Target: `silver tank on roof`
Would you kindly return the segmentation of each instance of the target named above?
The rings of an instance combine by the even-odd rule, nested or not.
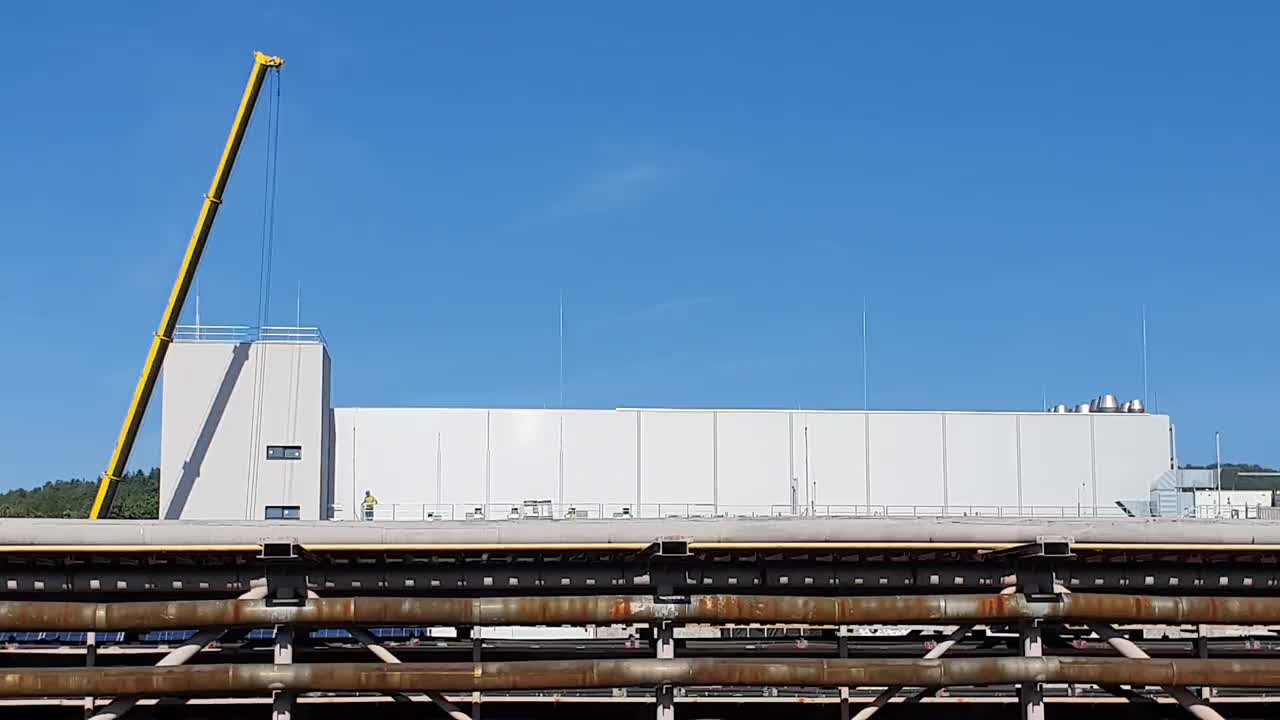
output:
[[[1075,411],[1079,413],[1087,413],[1091,412],[1091,403],[1081,403],[1076,407]]]
[[[1143,401],[1140,399],[1134,399],[1128,403],[1129,407],[1128,412],[1133,413],[1145,413],[1145,407]]]
[[[1104,413],[1114,413],[1119,411],[1119,404],[1115,396],[1111,394],[1105,394],[1098,399],[1097,411]]]
[[[1068,407],[1064,404],[1057,404],[1052,408],[1051,412],[1058,414],[1063,414],[1068,412]]]

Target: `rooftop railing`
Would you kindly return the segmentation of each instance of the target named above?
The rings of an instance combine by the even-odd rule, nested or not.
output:
[[[591,519],[755,517],[859,517],[882,518],[943,517],[1035,518],[1124,518],[1132,515],[1116,505],[1095,507],[1083,505],[1056,506],[936,505],[820,505],[794,507],[790,505],[717,505],[710,503],[645,503],[640,505],[620,503],[555,503],[548,501],[522,501],[511,503],[463,503],[443,504],[382,502],[374,507],[370,519],[362,508],[356,508],[359,518],[380,521]],[[352,514],[339,505],[333,507],[335,520],[351,519]],[[1249,517],[1257,517],[1256,509]]]
[[[175,328],[174,340],[180,342],[243,343],[260,342],[325,344],[320,328],[312,326],[264,326],[260,327],[228,325],[180,325]]]

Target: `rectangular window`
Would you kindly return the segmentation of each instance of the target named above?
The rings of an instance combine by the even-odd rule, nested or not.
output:
[[[285,445],[281,446],[267,446],[267,460],[300,460],[302,450],[301,446],[295,445]]]
[[[266,506],[265,511],[265,519],[270,520],[295,520],[300,519],[300,506]]]

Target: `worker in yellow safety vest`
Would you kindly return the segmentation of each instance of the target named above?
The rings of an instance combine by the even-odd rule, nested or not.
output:
[[[367,490],[362,501],[363,516],[366,521],[372,521],[374,518],[374,510],[378,502],[377,497],[372,495],[371,491]]]

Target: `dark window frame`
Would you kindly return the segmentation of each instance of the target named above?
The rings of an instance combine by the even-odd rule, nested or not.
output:
[[[266,449],[266,460],[302,460],[302,445],[269,445]]]
[[[296,520],[300,519],[300,506],[292,505],[270,505],[265,507],[264,512],[264,519],[269,520]]]

